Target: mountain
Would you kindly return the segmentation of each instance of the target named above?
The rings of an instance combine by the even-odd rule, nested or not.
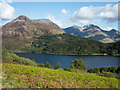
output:
[[[13,46],[22,47],[26,45],[27,46],[35,40],[34,36],[35,37],[37,37],[42,35],[46,35],[61,34],[65,32],[57,25],[48,19],[44,19],[32,20],[25,16],[22,15],[18,17],[12,21],[8,23],[2,27],[2,32],[3,46],[8,46],[6,47]]]
[[[78,26],[72,26],[64,29],[64,31],[67,33],[71,33],[69,34],[75,35],[81,37],[87,38],[95,40],[100,41],[104,43],[110,43],[115,42],[119,40],[120,40],[120,32],[116,31],[118,30],[112,29],[111,31],[107,31],[103,30],[98,26],[96,25],[90,24],[82,27]]]

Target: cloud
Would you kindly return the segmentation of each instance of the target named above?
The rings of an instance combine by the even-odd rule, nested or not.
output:
[[[11,5],[13,1],[14,0],[7,0],[6,2],[10,3]]]
[[[8,20],[13,18],[15,10],[14,7],[10,6],[7,2],[3,1],[1,2],[0,3],[0,19],[4,20]]]
[[[109,31],[113,29],[112,27],[106,27],[108,28],[103,28],[103,30]]]
[[[55,23],[59,26],[62,27],[62,22],[61,21],[56,19],[56,17],[49,15],[45,17],[45,18],[50,20]]]
[[[99,7],[93,7],[91,6],[87,7],[83,7],[73,13],[71,17],[71,21],[78,23],[85,24],[91,23],[90,22],[95,20],[96,19],[103,19],[109,22],[114,22],[118,20],[118,4],[117,4],[113,6],[111,5],[113,4],[107,4],[106,6],[102,7],[103,6]]]
[[[61,12],[62,14],[66,14],[70,12],[64,9],[62,9]]]
[[[74,22],[72,22],[69,20],[65,20],[61,21],[63,20],[58,20],[55,16],[47,15],[45,18],[50,20],[62,28],[65,28],[70,26],[74,24]]]

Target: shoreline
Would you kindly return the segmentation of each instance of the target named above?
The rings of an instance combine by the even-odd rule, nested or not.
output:
[[[53,53],[45,52],[47,53],[37,52],[28,52],[22,51],[19,51],[15,52],[10,52],[13,53],[36,53],[45,54],[58,55],[69,55],[73,56],[71,55],[75,56],[73,55],[80,56],[78,55],[91,56],[120,56],[120,54],[116,55],[109,55],[105,53],[106,54],[70,54],[58,53]]]

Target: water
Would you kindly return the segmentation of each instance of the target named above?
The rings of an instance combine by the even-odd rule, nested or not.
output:
[[[109,67],[113,66],[117,67],[120,66],[120,63],[118,66],[118,62],[120,62],[120,56],[91,56],[87,55],[89,56],[81,55],[55,55],[49,54],[33,53],[15,53],[19,56],[26,57],[26,58],[33,59],[38,63],[42,63],[46,64],[47,60],[51,65],[55,66],[59,60],[60,64],[61,62],[61,68],[63,68],[63,69],[67,67],[69,68],[71,63],[71,61],[73,61],[75,59],[79,59],[81,58],[84,62],[86,64],[87,70],[89,69],[99,67],[97,68],[102,67]]]

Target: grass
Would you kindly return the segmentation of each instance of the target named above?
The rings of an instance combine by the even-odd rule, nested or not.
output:
[[[57,70],[45,68],[37,67],[33,66],[17,65],[13,64],[9,64],[3,63],[2,66],[3,73],[2,74],[3,80],[2,85],[3,83],[3,88],[118,88],[118,82],[119,80],[115,78],[111,78],[99,76],[93,74],[85,73],[84,74],[80,73],[70,72],[62,70]]]

